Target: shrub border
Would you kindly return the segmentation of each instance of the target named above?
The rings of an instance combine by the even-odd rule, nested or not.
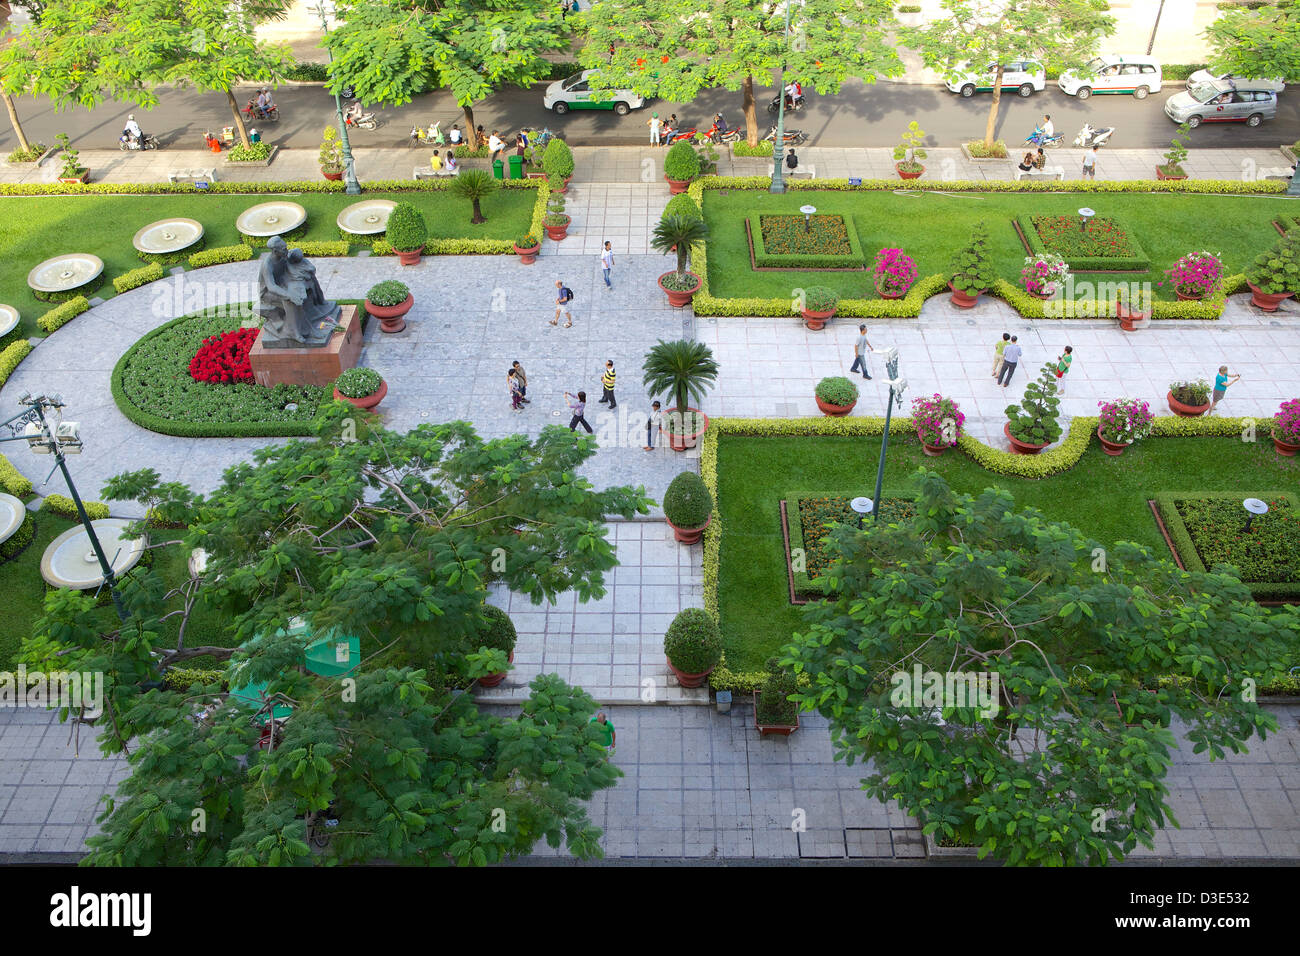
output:
[[[744,221],[749,248],[751,267],[756,271],[810,270],[821,271],[864,271],[866,267],[861,244],[851,218],[832,213],[841,219],[844,224],[851,251],[847,256],[804,254],[784,254],[768,253],[762,239],[760,221],[757,233],[753,228],[750,217],[746,216]],[[837,260],[853,263],[849,265],[826,265]]]

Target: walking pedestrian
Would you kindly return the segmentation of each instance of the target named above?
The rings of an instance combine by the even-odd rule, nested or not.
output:
[[[1002,368],[1004,351],[1011,338],[1010,333],[1004,332],[1001,339],[995,344],[995,355],[993,365],[992,376],[997,379]]]
[[[600,744],[607,750],[606,758],[608,761],[610,752],[614,750],[616,739],[616,732],[613,724],[604,712],[600,711],[588,721],[596,728]]]
[[[1018,344],[1018,337],[1013,335],[1005,346],[1002,357],[1003,364],[999,374],[998,384],[1005,389],[1010,382],[1023,351]]]
[[[662,123],[657,112],[653,112],[651,117],[648,121],[650,133],[650,141],[653,146],[661,146],[660,133],[662,127]]]
[[[867,335],[867,328],[866,324],[859,324],[859,335],[855,343],[855,357],[850,369],[850,373],[860,370],[865,380],[869,380],[873,377],[869,374],[868,357],[871,347]]]
[[[785,159],[786,165],[790,173],[794,173],[798,165],[798,158],[793,147],[792,147],[787,154]]]
[[[527,385],[527,380],[524,368],[519,361],[516,360],[511,364],[520,387],[520,398],[525,404],[532,401],[526,398]]]
[[[1241,378],[1240,374],[1229,377],[1228,366],[1224,365],[1219,368],[1214,385],[1212,402],[1210,407],[1204,415],[1211,415],[1221,400],[1225,397],[1227,388],[1231,385],[1236,383]]]
[[[565,329],[572,326],[572,318],[570,304],[573,298],[573,292],[559,280],[556,280],[557,295],[555,316],[549,324],[558,326],[558,320],[562,310],[566,317]]]
[[[1082,164],[1082,178],[1095,181],[1096,163],[1098,152],[1098,147],[1094,145],[1089,151],[1085,152]]]
[[[569,11],[569,0],[562,0],[561,5],[561,13],[562,21],[566,19]]]
[[[577,424],[582,424],[589,434],[593,433],[593,429],[585,418],[586,395],[584,390],[577,393],[576,400],[568,403],[573,414],[569,425],[570,431],[576,431]],[[564,394],[566,399],[575,398],[567,390]]]
[[[511,398],[513,410],[519,410],[523,408],[521,388],[515,371],[512,367],[507,374],[507,383]]]
[[[607,360],[604,372],[601,381],[603,389],[602,397],[600,403],[608,403],[610,410],[616,409],[617,403],[614,395],[614,391],[616,380],[616,374],[614,364],[612,360]]]
[[[662,429],[662,420],[661,403],[657,400],[652,403],[652,408],[646,424],[646,444],[643,450],[653,451],[657,444],[657,438]]]
[[[1057,386],[1059,395],[1064,396],[1065,376],[1069,371],[1072,360],[1072,346],[1066,346],[1062,355],[1058,356],[1058,360],[1055,372],[1057,381]]]
[[[607,288],[612,288],[610,276],[614,261],[611,244],[611,241],[606,240],[601,254],[601,258],[603,277]]]

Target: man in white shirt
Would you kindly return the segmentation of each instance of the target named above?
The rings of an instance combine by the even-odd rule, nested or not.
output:
[[[133,142],[137,144],[142,144],[142,131],[135,119],[133,114],[129,115],[125,126],[124,131]]]
[[[488,143],[491,161],[497,159],[500,152],[504,151],[505,145],[504,141],[498,136],[498,131],[494,130],[491,135]]]
[[[650,130],[650,138],[651,144],[657,146],[661,145],[660,134],[662,123],[657,112],[653,112],[651,117],[648,121],[648,125]]]
[[[859,324],[859,335],[855,342],[855,357],[850,369],[851,373],[860,370],[864,378],[870,380],[868,357],[871,351],[871,347],[867,335],[867,328],[865,324]]]
[[[1050,114],[1045,114],[1039,128],[1042,130],[1042,135],[1044,140],[1051,138],[1054,134],[1054,125],[1051,120]]]
[[[662,429],[662,416],[661,405],[660,401],[653,401],[652,409],[647,421],[646,432],[647,436],[644,450],[653,451],[659,434]]]
[[[608,288],[612,288],[612,284],[610,278],[611,271],[614,263],[614,259],[611,246],[611,242],[607,240],[601,253],[601,259],[604,282]]]
[[[451,129],[448,135],[449,142],[454,145],[460,145],[463,141],[463,135],[460,130],[458,125],[454,124]]]

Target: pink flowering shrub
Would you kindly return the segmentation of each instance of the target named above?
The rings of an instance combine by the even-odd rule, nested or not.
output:
[[[1281,403],[1279,410],[1274,416],[1273,435],[1285,444],[1300,444],[1300,398]]]
[[[961,435],[965,417],[954,400],[936,393],[931,397],[917,397],[912,400],[912,416],[918,435],[922,442],[933,447],[937,446],[946,447],[955,445]]]
[[[917,278],[918,271],[914,260],[896,248],[882,248],[877,255],[874,267],[874,286],[880,295],[905,295]]]
[[[1149,436],[1154,417],[1147,402],[1131,398],[1124,398],[1106,402],[1099,402],[1099,433],[1108,441],[1118,444],[1128,444]]]
[[[1026,257],[1022,271],[1022,280],[1027,291],[1033,294],[1046,294],[1048,287],[1054,287],[1067,279],[1069,275],[1068,266],[1062,257],[1054,253],[1044,253],[1039,255]]]
[[[1218,255],[1206,251],[1185,254],[1165,274],[1173,285],[1176,291],[1186,296],[1198,298],[1208,297],[1218,292],[1222,285],[1223,275],[1223,265]]]

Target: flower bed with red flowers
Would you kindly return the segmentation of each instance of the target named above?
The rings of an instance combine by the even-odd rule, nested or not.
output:
[[[853,254],[843,216],[836,215],[812,215],[806,225],[804,216],[774,215],[763,215],[759,217],[763,247],[768,254],[781,255],[792,254],[834,256],[848,256]]]
[[[1286,492],[1261,491],[1255,494],[1269,505],[1268,513],[1253,517],[1249,533],[1245,530],[1247,514],[1241,501],[1251,495],[1240,493],[1163,493],[1156,496],[1157,505],[1175,549],[1189,571],[1201,571],[1222,563],[1233,565],[1256,597],[1300,597],[1300,498]]]
[[[205,338],[189,364],[190,375],[197,381],[215,384],[253,382],[253,377],[249,356],[259,331],[255,328],[241,328]]]
[[[1132,233],[1116,218],[1098,216],[1090,219],[1085,230],[1079,216],[1020,215],[1016,219],[1017,226],[1031,255],[1053,253],[1061,257],[1072,272],[1144,272],[1150,269],[1151,262]]]

